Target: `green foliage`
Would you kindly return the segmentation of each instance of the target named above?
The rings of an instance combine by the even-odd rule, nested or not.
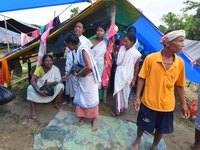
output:
[[[194,40],[200,40],[200,26],[199,28],[200,22],[200,2],[196,2],[189,0],[183,3],[187,5],[186,7],[182,9],[185,14],[182,16],[177,15],[171,12],[168,13],[162,16],[161,21],[166,25],[160,25],[159,28],[162,31],[173,30],[182,29],[186,30],[186,34],[187,36],[186,38]],[[196,14],[194,15],[190,15],[186,14],[187,10],[188,11],[193,9],[197,9]]]
[[[186,12],[189,10],[196,9],[196,8],[200,8],[200,2],[196,2],[189,0],[185,1],[187,2],[182,2],[187,5],[184,9],[183,7],[183,11]]]
[[[73,17],[79,13],[80,11],[79,7],[75,7],[70,10],[70,12],[73,13],[69,16],[72,17]]]
[[[159,28],[164,34],[167,30],[167,29],[164,25],[159,25],[158,29]]]

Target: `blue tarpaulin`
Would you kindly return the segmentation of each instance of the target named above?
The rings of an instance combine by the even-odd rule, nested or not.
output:
[[[83,2],[87,2],[90,0],[1,0],[0,5],[0,12],[5,12],[19,10],[35,8],[44,7],[60,5],[70,4],[74,3]]]
[[[160,51],[163,47],[163,45],[159,43],[160,39],[161,38],[163,34],[142,14],[142,17],[137,20],[132,26],[134,26],[137,30],[137,31],[136,35],[139,40],[143,42],[145,46],[145,50],[146,50],[150,53],[156,52]],[[190,63],[190,59],[183,53],[179,54],[178,55],[184,60],[185,66],[185,70],[186,78],[192,82],[198,84],[200,84],[200,69],[197,65],[193,65]]]

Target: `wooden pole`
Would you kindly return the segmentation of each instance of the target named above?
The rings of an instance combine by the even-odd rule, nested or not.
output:
[[[114,24],[115,24],[116,14],[116,0],[112,0],[111,11],[111,25]]]
[[[115,17],[116,19],[116,0],[112,0],[111,11],[110,15],[111,19],[110,17],[111,21],[111,25],[115,24],[115,19],[116,21]],[[103,98],[103,103],[106,103],[107,99],[107,91],[108,87],[104,87]],[[113,38],[115,37],[110,37]]]
[[[10,52],[9,39],[8,40],[7,28],[6,17],[4,15],[4,23],[6,31],[6,36],[7,42],[8,52]]]

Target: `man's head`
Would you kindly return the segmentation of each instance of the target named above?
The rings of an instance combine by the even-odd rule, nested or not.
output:
[[[173,30],[175,31],[166,32],[164,36],[161,38],[160,43],[164,45],[164,47],[166,47],[174,53],[178,53],[182,51],[184,46],[185,35],[185,31],[183,30]]]
[[[78,20],[75,24],[74,31],[77,35],[79,37],[82,35],[85,30],[85,24],[83,22],[79,21]]]

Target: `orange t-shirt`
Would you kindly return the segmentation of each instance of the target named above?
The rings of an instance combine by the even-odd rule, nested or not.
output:
[[[184,67],[184,61],[179,57],[175,55],[174,63],[172,64],[168,70],[166,70],[162,59],[161,52],[157,52],[149,55],[145,58],[143,65],[140,72],[138,76],[144,79],[145,79],[145,86],[143,95],[142,99],[142,103],[147,107],[153,110],[164,112],[169,112],[174,110],[175,106],[174,86],[185,86],[186,84],[185,74]]]

